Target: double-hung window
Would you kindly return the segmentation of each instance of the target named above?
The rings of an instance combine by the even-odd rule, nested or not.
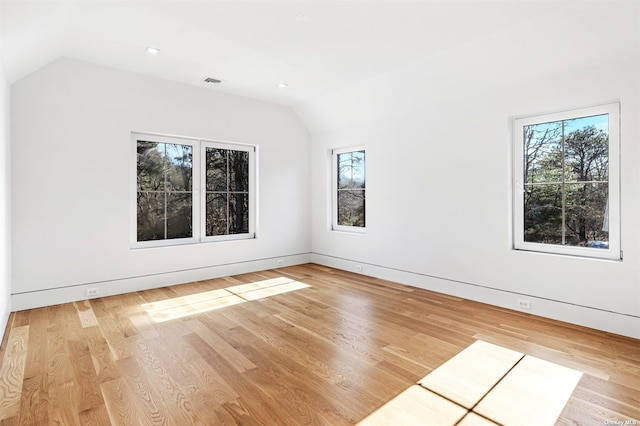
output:
[[[206,142],[202,142],[203,151],[202,162],[204,195],[205,199],[202,203],[203,235],[204,239],[232,239],[236,236],[241,235],[249,236],[250,232],[250,207],[252,203],[251,198],[250,186],[254,161],[252,148]]]
[[[612,259],[621,259],[620,240],[619,103],[514,120],[514,245],[515,249],[581,256]]]
[[[256,169],[256,148],[252,146],[148,134],[132,133],[135,150],[135,216],[132,222],[132,247],[150,247],[255,237]]]
[[[332,195],[333,199],[332,208],[333,217],[332,222],[332,229],[337,230],[356,232],[364,232],[365,228],[366,209],[365,196],[366,189],[365,170],[365,150],[361,147],[356,148],[338,149],[332,151],[332,184],[333,188]]]

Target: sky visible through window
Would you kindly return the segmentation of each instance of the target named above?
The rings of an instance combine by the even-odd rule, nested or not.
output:
[[[601,114],[592,116],[582,117],[574,119],[564,120],[565,124],[565,133],[568,134],[576,130],[591,126],[594,126],[597,130],[601,130],[608,133],[609,122],[608,124],[608,114]],[[538,129],[543,130],[549,129],[556,125],[561,121],[555,121],[553,122],[535,124]]]

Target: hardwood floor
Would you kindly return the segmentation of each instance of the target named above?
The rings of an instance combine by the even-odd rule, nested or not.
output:
[[[303,424],[348,425],[358,423],[478,339],[584,372],[557,424],[602,425],[607,421],[640,420],[640,341],[320,266],[309,264],[13,313],[0,350],[0,424],[59,425],[235,424],[290,425]]]

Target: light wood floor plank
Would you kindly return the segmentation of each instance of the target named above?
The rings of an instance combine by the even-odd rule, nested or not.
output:
[[[154,347],[152,347],[151,342],[139,336],[135,336],[131,338],[134,349],[134,357],[138,364],[142,369],[149,384],[158,396],[160,401],[170,404],[174,408],[167,415],[171,416],[177,424],[191,424],[198,423],[198,415],[193,408],[193,404],[181,387],[174,379],[161,359],[156,355]]]
[[[112,425],[121,425],[123,426],[144,424],[143,418],[139,417],[139,413],[135,403],[138,395],[132,394],[124,380],[120,378],[115,379],[107,382],[100,383],[101,391],[103,395],[107,412]]]
[[[136,417],[143,419],[141,424],[160,425],[168,425],[172,423],[169,417],[169,413],[173,411],[173,407],[169,410],[165,409],[162,399],[158,391],[151,385],[143,367],[138,364],[134,357],[128,357],[120,360],[116,363],[124,382],[128,389],[125,393],[133,396],[133,407],[135,407]]]
[[[79,415],[78,402],[81,397],[78,386],[72,381],[61,383],[50,386],[48,395],[50,403],[48,416],[51,424],[62,425],[78,425],[82,424]]]
[[[48,417],[49,407],[48,391],[49,385],[49,378],[46,373],[46,367],[47,321],[47,314],[45,310],[33,310],[29,311],[29,335],[27,355],[25,366],[19,421],[24,424],[47,424],[50,422]]]
[[[85,340],[69,342],[69,350],[74,370],[74,383],[78,396],[76,401],[78,412],[78,416],[83,424],[102,425],[109,425],[108,416],[101,391],[89,348]]]
[[[99,324],[100,330],[106,341],[114,361],[131,356],[131,348],[127,341],[128,335],[122,327],[119,320],[110,315],[100,317]]]
[[[0,369],[0,420],[9,419],[19,415],[24,376],[25,364],[27,354],[29,325],[27,325],[11,328],[7,342],[7,347],[4,354],[2,365]]]
[[[21,402],[19,418],[21,424],[50,424],[49,414],[50,406],[50,402],[48,394],[48,385],[46,375],[41,374],[29,377],[24,379],[22,389]]]
[[[257,367],[255,365],[241,353],[221,338],[214,332],[208,328],[199,320],[190,320],[187,324],[191,330],[202,338],[211,348],[213,350],[217,352],[234,368],[240,373]]]
[[[74,302],[74,306],[76,307],[79,319],[81,324],[83,328],[93,327],[99,325],[90,303],[88,300],[78,302]]]

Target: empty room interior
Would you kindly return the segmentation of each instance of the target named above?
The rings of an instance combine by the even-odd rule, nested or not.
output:
[[[1,0],[0,11],[0,424],[241,425],[636,425],[640,419],[640,1],[368,1],[37,1]]]

